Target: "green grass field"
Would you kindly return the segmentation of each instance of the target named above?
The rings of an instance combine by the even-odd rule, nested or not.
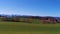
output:
[[[33,24],[29,23],[31,24],[19,22],[0,22],[0,34],[60,34],[60,24]]]

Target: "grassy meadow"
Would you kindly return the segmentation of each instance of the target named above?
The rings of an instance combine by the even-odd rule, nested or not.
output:
[[[37,24],[29,23],[17,22],[0,22],[0,34],[60,34],[60,24]]]

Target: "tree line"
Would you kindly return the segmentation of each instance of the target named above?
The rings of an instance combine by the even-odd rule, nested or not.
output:
[[[4,21],[10,21],[11,23],[11,21],[15,22],[24,22],[31,23],[31,20],[36,19],[38,19],[40,21],[44,24],[49,23],[47,24],[51,23],[55,24],[56,23],[60,23],[60,20],[57,19],[53,17],[47,17],[35,16],[10,16],[12,17],[6,16],[0,16],[1,20]],[[21,18],[23,18],[23,20],[21,21]]]

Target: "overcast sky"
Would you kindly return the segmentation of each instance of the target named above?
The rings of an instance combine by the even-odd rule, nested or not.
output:
[[[13,14],[24,15],[30,15],[43,16],[60,16],[60,0],[0,0],[0,14],[5,14],[9,15]]]

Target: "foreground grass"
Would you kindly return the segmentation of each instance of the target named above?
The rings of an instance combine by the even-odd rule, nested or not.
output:
[[[60,34],[60,24],[31,24],[19,22],[0,22],[0,34]]]
[[[11,31],[0,31],[0,34],[60,34],[60,32],[50,32],[46,31],[36,32],[27,32],[23,31],[25,32],[21,32]]]

